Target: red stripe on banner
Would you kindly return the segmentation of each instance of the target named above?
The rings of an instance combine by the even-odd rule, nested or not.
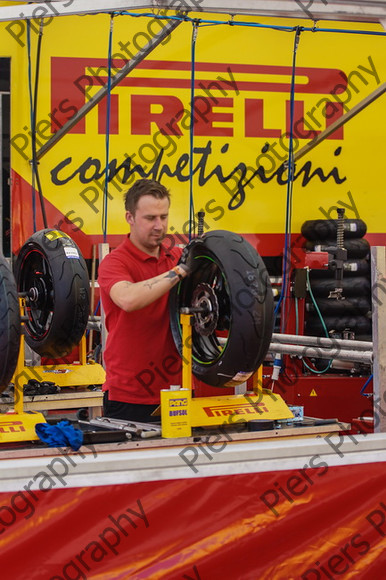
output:
[[[219,80],[214,81],[210,79],[195,80],[194,85],[195,89],[210,90],[224,90],[225,92],[234,91],[257,91],[280,92],[285,92],[290,90],[289,83],[269,82],[238,81],[233,88],[228,82]],[[188,89],[192,86],[190,79],[154,78],[128,77],[119,82],[120,86],[136,87],[167,88],[173,88]],[[102,86],[107,83],[107,78],[98,76],[92,78],[97,81],[98,85]],[[298,92],[312,92],[307,89],[307,84],[298,84],[297,87]],[[216,82],[216,88],[212,87],[214,82]]]
[[[381,463],[329,467],[317,456],[305,459],[303,469],[240,475],[69,489],[53,489],[64,466],[46,466],[34,479],[43,491],[31,491],[27,481],[23,492],[0,494],[0,558],[2,578],[9,580],[88,580],[158,579],[285,580],[289,579],[322,580],[339,578],[383,579],[386,562],[386,504],[384,481],[385,464]],[[70,455],[77,463],[82,461],[78,455]]]
[[[256,82],[256,90],[281,91],[290,91],[290,78],[292,74],[292,68],[288,66],[243,64],[235,63],[196,62],[195,69],[199,72],[221,72],[228,78],[212,78],[209,82],[221,80],[230,81],[229,77],[235,73],[261,75],[267,75],[272,77],[272,82]],[[328,93],[332,91],[339,93],[344,92],[347,86],[347,78],[344,72],[339,69],[312,67],[297,67],[296,73],[297,82],[295,86],[298,92],[311,93]],[[72,80],[77,79],[77,73],[88,75],[96,81],[102,72],[107,74],[107,60],[102,58],[52,57],[52,75],[54,79],[60,71],[74,72]],[[168,72],[170,81],[170,71],[191,71],[191,62],[156,60],[144,60],[136,68],[140,70],[163,70]],[[127,63],[126,59],[113,58],[114,74]],[[288,76],[288,83],[279,83],[274,80],[276,76]],[[229,91],[231,85],[228,81],[227,86]],[[237,79],[237,86],[239,89],[239,83]],[[129,80],[124,78],[123,82]]]

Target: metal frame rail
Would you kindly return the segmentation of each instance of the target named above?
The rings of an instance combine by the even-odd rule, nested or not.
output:
[[[163,9],[178,10],[190,10],[198,12],[227,14],[232,16],[239,15],[248,15],[264,17],[301,18],[315,21],[322,20],[365,22],[386,22],[386,2],[382,0],[334,0],[306,3],[294,0],[272,0],[268,2],[264,0],[202,0],[198,3],[193,0],[82,0],[76,0],[67,6],[68,2],[64,1],[53,0],[49,3],[35,2],[13,6],[0,7],[0,21],[6,21],[22,19],[37,18],[37,6],[41,6],[42,13],[46,18],[69,15],[142,9],[155,10]]]

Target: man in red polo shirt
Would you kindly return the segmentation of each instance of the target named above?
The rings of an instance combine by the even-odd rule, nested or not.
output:
[[[168,298],[169,290],[192,271],[194,264],[190,264],[188,259],[185,264],[177,265],[182,250],[175,247],[169,250],[161,243],[167,233],[170,199],[169,190],[154,180],[140,179],[125,194],[126,221],[130,224],[130,233],[120,245],[103,259],[99,267],[98,279],[108,335],[104,356],[106,375],[104,402],[104,414],[108,417],[145,422],[151,420],[151,414],[160,402],[160,389],[181,383],[181,360],[175,347],[169,325]]]

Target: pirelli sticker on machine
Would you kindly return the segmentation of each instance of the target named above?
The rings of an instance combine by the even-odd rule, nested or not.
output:
[[[231,415],[251,415],[262,414],[270,412],[267,407],[264,403],[263,402],[252,404],[248,403],[244,404],[216,405],[202,408],[208,417],[227,417]]]

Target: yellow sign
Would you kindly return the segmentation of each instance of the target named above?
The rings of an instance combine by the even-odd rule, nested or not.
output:
[[[136,179],[145,177],[159,180],[172,190],[170,234],[189,232],[190,122],[194,119],[193,184],[195,211],[206,211],[204,229],[226,229],[245,234],[280,234],[284,231],[290,118],[293,109],[295,152],[372,92],[386,79],[385,37],[302,31],[298,47],[293,108],[290,102],[294,33],[237,25],[237,16],[232,27],[216,26],[197,27],[194,104],[191,112],[191,22],[184,22],[111,91],[111,100],[104,98],[40,159],[39,169],[44,196],[50,204],[51,226],[60,229],[69,221],[68,233],[80,231],[88,236],[101,236],[105,216],[108,234],[121,235],[127,232],[121,196]],[[385,195],[382,174],[386,118],[382,96],[296,163],[293,192],[293,231],[298,232],[304,220],[336,216],[330,211],[337,206],[345,207],[347,218],[363,218],[370,233],[385,233],[385,221],[378,209]],[[107,83],[107,42],[111,18],[106,14],[46,19],[43,33],[36,129],[38,150]],[[11,134],[13,203],[30,203],[31,149],[30,109],[27,79],[28,58],[25,22],[1,23],[0,56],[11,57]],[[167,23],[150,15],[139,18],[119,14],[113,18],[112,72],[113,76]],[[243,21],[268,25],[309,26],[310,21],[243,17]],[[323,28],[381,31],[379,24],[323,22]],[[38,26],[33,22],[31,55],[35,63]],[[106,164],[108,181],[107,212],[103,210]],[[109,108],[109,156],[106,161],[107,114]],[[227,22],[227,16],[216,15],[215,20]]]
[[[316,389],[312,389],[312,391],[311,391],[309,396],[318,396],[315,390]]]

